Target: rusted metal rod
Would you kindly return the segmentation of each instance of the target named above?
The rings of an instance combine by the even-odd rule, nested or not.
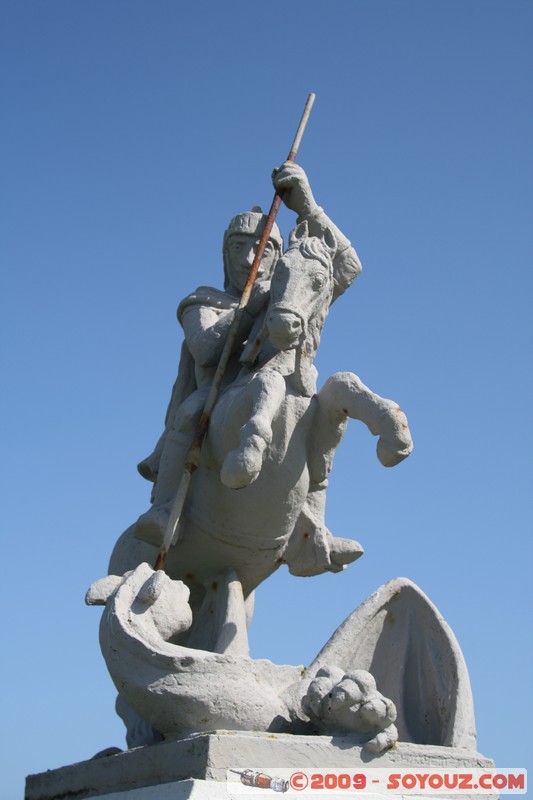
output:
[[[198,466],[202,444],[208,429],[210,417],[218,396],[227,365],[232,352],[241,320],[251,295],[261,261],[277,214],[283,198],[283,191],[276,191],[255,255],[240,301],[228,331],[226,339],[207,399],[193,440],[186,457],[183,474],[174,500],[161,547],[155,563],[155,570],[163,569],[170,546],[176,542],[179,521],[187,496],[192,475]],[[294,161],[315,99],[315,93],[310,93],[307,100],[287,161]]]

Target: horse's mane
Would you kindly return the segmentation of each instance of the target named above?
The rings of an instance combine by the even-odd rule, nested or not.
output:
[[[305,258],[317,260],[330,271],[332,271],[333,261],[331,252],[324,243],[322,239],[314,236],[310,236],[296,241],[288,247],[286,253],[292,252],[297,249]]]

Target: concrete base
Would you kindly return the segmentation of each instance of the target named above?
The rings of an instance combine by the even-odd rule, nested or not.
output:
[[[106,800],[213,800],[232,798],[226,779],[227,769],[259,769],[272,774],[276,769],[341,768],[351,772],[358,767],[399,768],[403,767],[466,768],[490,768],[494,766],[492,761],[475,752],[452,748],[399,742],[394,748],[377,757],[367,753],[349,737],[307,736],[229,731],[186,735],[179,739],[90,760],[28,777],[26,783],[26,800],[79,800],[96,797]],[[260,794],[259,789],[251,789],[252,797]],[[237,796],[242,800],[242,791]]]

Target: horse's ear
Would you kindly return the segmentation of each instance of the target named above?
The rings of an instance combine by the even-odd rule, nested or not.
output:
[[[305,238],[309,238],[309,231],[308,224],[307,220],[303,220],[291,233],[289,239],[289,247],[295,245]]]
[[[337,239],[334,233],[331,228],[327,227],[323,235],[322,239],[325,245],[333,256],[336,253],[338,245]]]

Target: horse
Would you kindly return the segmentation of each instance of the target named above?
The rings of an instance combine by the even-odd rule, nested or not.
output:
[[[177,542],[169,551],[165,568],[171,578],[181,580],[190,588],[194,622],[185,639],[188,646],[209,650],[215,646],[208,622],[212,609],[212,588],[229,568],[239,576],[250,617],[254,589],[285,562],[294,575],[312,575],[327,571],[339,571],[362,554],[361,546],[352,540],[334,538],[324,524],[325,486],[335,452],[350,417],[363,421],[374,435],[379,435],[378,457],[385,466],[394,466],[412,452],[412,442],[406,418],[397,404],[370,391],[354,373],[335,373],[317,394],[314,360],[334,290],[334,255],[338,246],[333,232],[328,229],[319,237],[309,236],[305,221],[291,235],[288,248],[275,266],[265,324],[268,337],[254,364],[244,366],[237,378],[222,392],[214,408],[208,432],[179,525]],[[154,562],[156,548],[135,538],[135,525],[120,538],[111,557],[110,572],[119,575],[144,561]],[[184,415],[183,429],[194,424],[193,416]]]

